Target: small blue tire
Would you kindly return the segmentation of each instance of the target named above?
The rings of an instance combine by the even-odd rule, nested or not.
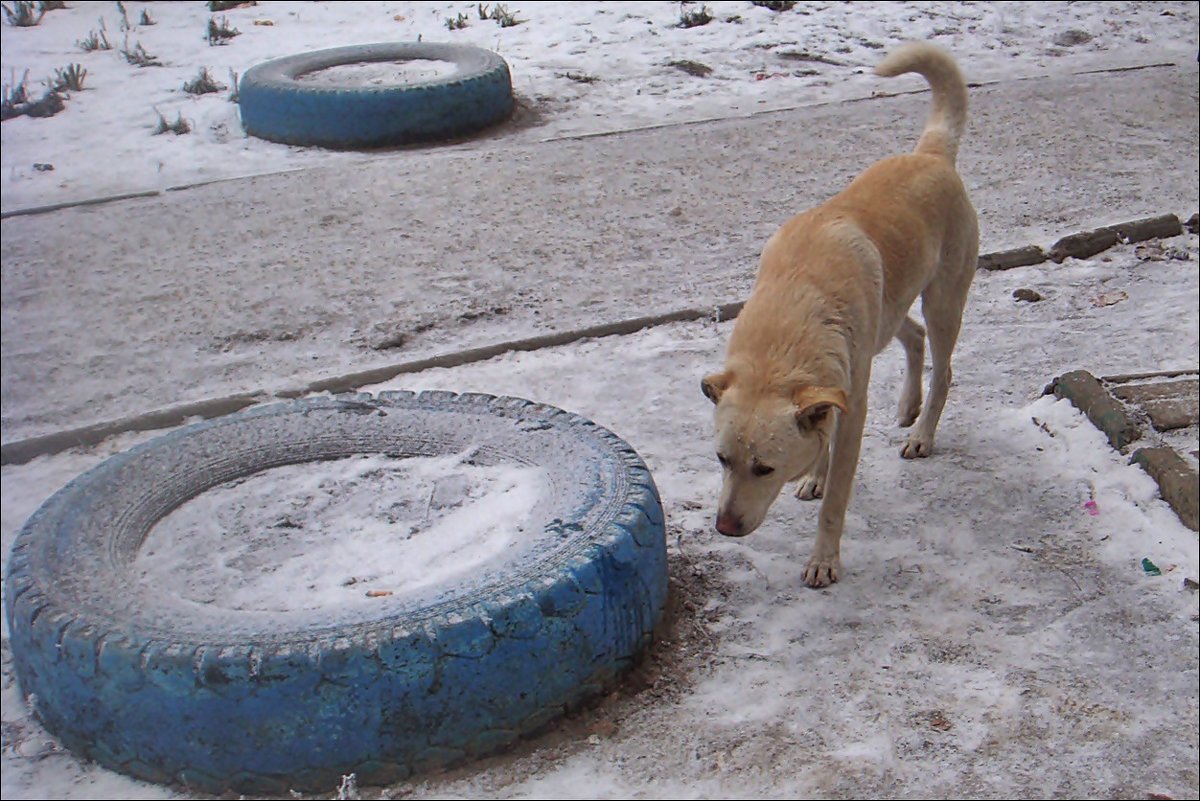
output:
[[[463,45],[410,42],[342,47],[280,58],[249,68],[238,83],[238,95],[243,128],[253,136],[285,144],[344,149],[373,148],[467,136],[508,118],[514,107],[510,73],[506,62],[494,52]],[[339,66],[384,62],[413,62],[417,61],[448,62],[454,66],[451,74],[419,82],[372,85],[332,85],[310,81],[306,77]]]
[[[476,394],[387,392],[306,399],[264,406],[183,428],[108,459],[52,496],[27,522],[14,542],[5,583],[5,602],[14,669],[22,692],[45,727],[77,754],[134,777],[220,794],[228,792],[285,797],[286,791],[329,792],[345,774],[356,773],[360,784],[384,784],[493,753],[613,687],[651,640],[667,599],[667,573],[663,514],[653,477],[633,449],[614,434],[582,417],[530,401]],[[450,585],[362,604],[275,613],[197,603],[137,575],[133,562],[154,525],[181,504],[215,487],[271,468],[367,454],[401,457],[458,454],[469,448],[479,463],[541,467],[549,480],[525,529],[528,540],[520,557],[505,556]]]

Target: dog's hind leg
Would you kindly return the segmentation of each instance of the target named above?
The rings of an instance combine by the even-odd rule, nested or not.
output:
[[[960,279],[950,284],[931,284],[922,295],[922,308],[926,326],[932,367],[929,391],[925,406],[918,417],[915,427],[901,451],[902,457],[909,459],[929,456],[932,452],[935,434],[947,397],[952,377],[951,358],[960,330],[962,315],[974,270],[960,273]]]
[[[917,420],[922,401],[922,375],[924,363],[924,347],[926,332],[922,326],[910,317],[906,317],[895,337],[904,347],[906,359],[906,372],[898,409],[898,419],[900,427],[909,427]]]

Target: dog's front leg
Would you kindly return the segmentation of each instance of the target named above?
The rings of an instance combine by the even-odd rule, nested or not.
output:
[[[820,499],[823,495],[829,467],[829,449],[825,448],[822,452],[816,464],[810,472],[801,477],[797,484],[795,497],[802,500],[809,500]]]
[[[840,541],[844,525],[844,519],[852,491],[860,450],[866,415],[866,391],[858,391],[850,401],[846,412],[841,413],[835,428],[823,500],[820,511],[815,547],[805,569],[804,578],[807,585],[815,588],[827,586],[838,580],[840,567]],[[867,382],[865,378],[860,385],[865,388]]]

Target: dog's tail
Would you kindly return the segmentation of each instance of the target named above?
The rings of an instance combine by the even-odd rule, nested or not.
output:
[[[941,155],[953,163],[956,159],[959,143],[965,127],[967,110],[967,87],[953,58],[938,46],[924,42],[909,42],[891,53],[874,69],[876,74],[885,77],[892,77],[907,73],[919,73],[930,83],[933,95],[933,107],[915,152]]]

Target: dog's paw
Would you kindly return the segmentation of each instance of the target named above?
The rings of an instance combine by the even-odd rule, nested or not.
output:
[[[911,427],[916,421],[919,415],[921,408],[920,402],[913,404],[901,404],[898,411],[898,423],[900,427],[905,428]]]
[[[802,500],[813,500],[822,498],[824,489],[824,478],[820,478],[810,475],[806,475],[799,480],[795,493],[795,497]]]
[[[821,558],[814,554],[810,559],[805,569],[804,578],[806,585],[812,588],[822,588],[837,582],[839,577],[840,564],[837,556]]]
[[[903,459],[911,459],[928,457],[932,453],[933,447],[932,439],[923,438],[915,434],[908,438],[900,453]]]

